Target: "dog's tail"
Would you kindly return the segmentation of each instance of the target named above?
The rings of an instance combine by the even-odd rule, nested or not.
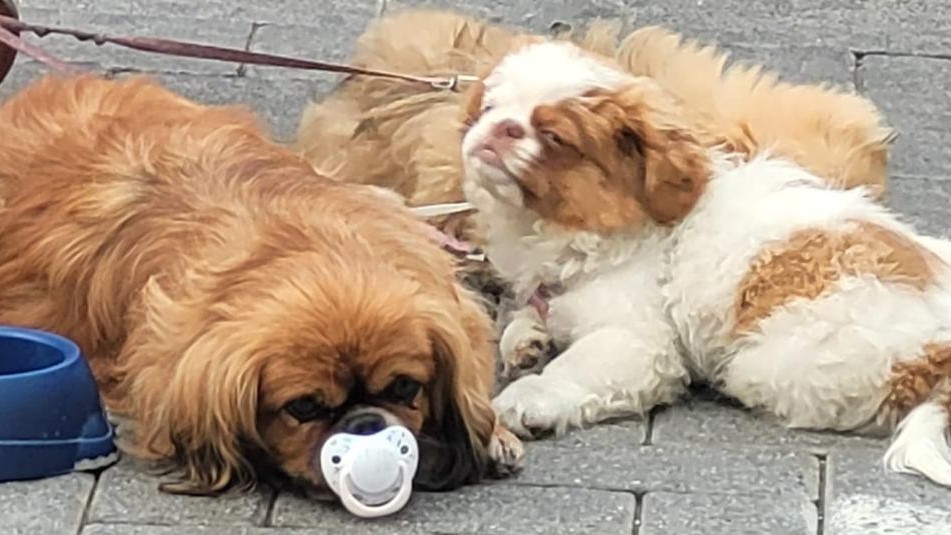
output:
[[[894,438],[883,459],[886,468],[895,472],[919,474],[938,484],[951,487],[951,418],[951,378],[946,378],[932,392],[931,398],[908,413],[897,427]]]

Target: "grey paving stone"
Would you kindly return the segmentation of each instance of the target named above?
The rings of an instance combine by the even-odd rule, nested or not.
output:
[[[361,33],[376,14],[376,5],[371,2],[340,2],[336,7],[323,15],[320,20],[306,25],[266,24],[256,29],[250,42],[250,50],[254,51],[335,62],[345,62],[351,54],[355,39]],[[247,71],[249,76],[308,79],[337,80],[336,75],[314,71],[307,71],[266,67],[248,66]]]
[[[852,495],[835,502],[834,514],[827,520],[825,532],[830,535],[945,535],[951,531],[951,513],[945,509],[874,495]]]
[[[694,37],[715,39],[724,44],[742,44],[760,46],[833,46],[839,49],[879,50],[895,52],[948,52],[951,36],[946,30],[946,22],[951,15],[951,5],[922,0],[670,0],[663,2],[648,0],[624,0],[589,2],[546,2],[544,11],[533,1],[487,0],[461,6],[453,0],[389,0],[390,5],[430,5],[459,7],[472,13],[512,23],[526,24],[537,29],[543,29],[555,19],[576,23],[597,17],[618,18],[633,26],[661,24]]]
[[[798,494],[813,500],[817,495],[818,460],[807,453],[780,448],[742,444],[712,444],[702,442],[637,446],[630,434],[611,427],[573,433],[556,440],[543,440],[531,444],[531,461],[516,481],[524,483],[547,485],[564,485],[637,491],[668,491],[672,492]]]
[[[815,533],[817,528],[817,509],[813,502],[795,497],[677,494],[665,493],[648,493],[643,499],[640,535],[708,535],[713,533],[759,535],[809,535]]]
[[[830,82],[849,88],[853,87],[853,70],[854,57],[842,40],[804,42],[778,39],[772,43],[766,43],[757,37],[740,39],[715,32],[697,32],[695,24],[681,25],[671,22],[677,19],[663,6],[664,2],[651,2],[648,6],[634,2],[632,8],[619,1],[587,2],[566,1],[545,3],[543,10],[537,2],[509,2],[501,0],[461,6],[456,1],[410,0],[391,0],[388,4],[392,10],[413,6],[451,7],[478,16],[511,24],[524,25],[537,31],[545,31],[556,20],[579,26],[598,17],[618,19],[625,23],[628,30],[648,24],[663,24],[690,37],[709,43],[717,42],[731,52],[734,59],[759,62],[781,73],[784,79],[800,82]],[[727,8],[739,9],[751,2],[716,2],[717,14],[727,3]],[[775,10],[774,2],[752,2],[759,5],[767,15]],[[705,12],[705,3],[699,2],[697,7],[685,10],[698,9]]]
[[[555,19],[577,22],[598,17],[619,17],[637,25],[663,23],[698,36],[721,37],[728,43],[810,45],[836,43],[864,50],[888,50],[894,52],[948,52],[951,36],[945,31],[945,23],[951,15],[951,4],[929,0],[671,0],[664,2],[645,0],[595,0],[591,1],[553,0],[542,4],[529,0],[484,0],[465,2],[454,0],[387,0],[390,9],[408,5],[430,5],[453,8],[507,22],[525,24],[542,30]],[[79,0],[68,3],[64,0],[24,0],[22,4],[35,7],[69,7],[74,11],[106,13],[183,13],[200,18],[237,21],[286,23],[316,25],[343,6],[359,4],[376,8],[381,0],[258,0],[254,2],[238,2],[227,0]]]
[[[117,35],[130,35],[181,39],[222,46],[244,48],[251,32],[251,23],[222,18],[200,20],[185,10],[171,11],[159,14],[153,11],[145,13],[119,14],[69,9],[38,9],[23,7],[21,19],[37,23],[62,26]],[[140,71],[161,71],[191,73],[236,73],[239,65],[222,62],[174,57],[142,52],[110,44],[99,47],[89,42],[81,42],[71,37],[58,35],[51,35],[42,39],[32,38],[35,42],[62,59],[81,64],[106,69],[130,69]]]
[[[951,17],[951,5],[947,2],[936,2],[929,0],[870,0],[865,2],[867,16],[854,22],[867,28],[879,28],[886,41],[882,50],[895,54],[900,53],[925,54],[951,54],[951,35],[948,31],[948,22]]]
[[[888,472],[882,466],[882,451],[857,448],[841,448],[833,451],[827,460],[826,493],[826,533],[837,535],[874,535],[897,534],[934,535],[951,533],[951,494],[948,489],[937,486],[922,478]]]
[[[282,80],[225,76],[180,74],[144,74],[152,76],[167,87],[199,102],[207,104],[241,104],[251,107],[259,116],[264,126],[279,140],[289,141],[295,137],[300,114],[307,103],[316,96],[331,90],[333,84],[328,80]],[[7,78],[0,87],[0,99],[7,98],[47,73],[44,67],[31,62],[20,62],[19,58]],[[119,76],[131,76],[135,73],[128,73]]]
[[[190,75],[159,75],[158,78],[170,88],[188,97],[207,104],[241,104],[249,106],[256,112],[270,131],[278,140],[289,141],[295,137],[300,114],[305,106],[314,96],[328,91],[332,88],[331,81],[281,80],[271,79]]]
[[[313,527],[328,533],[357,533],[371,535],[389,533],[413,533],[428,531],[449,534],[463,533],[500,534],[628,534],[632,532],[636,505],[635,495],[629,493],[558,487],[546,488],[496,484],[465,487],[451,493],[417,494],[406,508],[392,518],[371,524],[353,517],[338,507],[331,507],[283,495],[278,497],[272,517],[272,525],[283,527]]]
[[[0,85],[0,99],[4,100],[19,91],[23,89],[32,82],[48,72],[44,66],[31,61],[25,60],[22,56],[18,56],[16,61],[7,76]]]
[[[456,0],[387,0],[387,11],[391,12],[408,7],[430,7],[453,10],[497,22],[529,28],[537,32],[546,32],[553,22],[560,21],[575,25],[582,25],[587,22],[599,18],[616,19],[627,25],[631,22],[632,11],[624,0],[590,0],[582,2],[575,0],[547,0],[543,3],[532,0],[483,0],[476,2],[460,2]]]
[[[74,533],[79,529],[84,512],[95,484],[95,478],[91,474],[75,473],[53,478],[31,481],[6,483],[0,484],[0,535],[22,535]]]
[[[125,13],[149,13],[153,14],[178,13],[205,19],[225,19],[235,21],[288,24],[290,23],[320,25],[325,18],[339,9],[359,4],[368,6],[376,10],[380,0],[259,0],[248,2],[228,0],[203,0],[199,2],[192,0],[74,0],[70,5],[69,0],[27,0],[21,3],[37,7],[57,8],[67,5],[73,10],[87,12],[127,14]]]
[[[888,198],[889,204],[903,215],[921,231],[929,235],[940,237],[951,237],[951,220],[948,216],[948,212],[951,207],[951,180],[945,179],[941,180],[899,176],[892,176]]]
[[[867,56],[860,62],[859,75],[863,89],[882,109],[888,120],[901,133],[894,146],[892,169],[896,174],[942,178],[951,177],[951,158],[946,149],[951,142],[951,95],[948,91],[951,86],[951,60],[907,57]]]
[[[209,526],[189,526],[184,531],[182,527],[170,526],[136,525],[128,524],[89,524],[83,530],[80,535],[329,535],[322,531],[311,529],[270,528]]]
[[[877,10],[869,6],[870,2],[858,2],[851,0],[670,0],[663,2],[648,0],[628,0],[636,25],[661,24],[694,37],[714,39],[723,44],[806,46],[865,47],[884,47],[886,40],[881,27],[876,24]]]
[[[666,24],[692,35],[713,37],[727,44],[831,45],[861,50],[877,50],[895,53],[947,53],[951,48],[951,35],[946,30],[951,11],[951,4],[926,0],[672,0],[661,2],[649,0],[627,0],[636,17],[636,24]]]
[[[812,46],[754,46],[742,44],[726,44],[721,47],[730,53],[732,62],[763,65],[766,69],[776,72],[782,80],[797,83],[825,83],[848,90],[855,90],[854,77],[855,57],[846,47]]]
[[[96,492],[93,497],[88,515],[89,523],[115,523],[173,525],[212,525],[237,526],[260,525],[264,522],[271,493],[265,490],[256,493],[228,495],[216,498],[175,495],[160,492],[157,487],[161,479],[149,473],[143,465],[135,461],[125,459],[101,475]]]
[[[651,440],[654,445],[673,443],[704,444],[726,444],[742,442],[748,444],[775,446],[817,453],[827,453],[836,445],[846,444],[859,447],[886,449],[886,441],[832,433],[823,433],[789,429],[765,415],[757,416],[739,407],[728,407],[712,401],[688,401],[684,404],[669,408],[657,413],[654,418]]]

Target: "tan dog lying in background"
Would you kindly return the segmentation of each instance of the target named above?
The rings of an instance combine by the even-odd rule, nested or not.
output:
[[[165,490],[202,495],[264,482],[289,483],[306,491],[326,491],[316,454],[328,436],[342,430],[364,434],[399,423],[414,432],[420,442],[420,468],[415,481],[418,489],[447,490],[514,467],[521,455],[520,442],[498,424],[490,403],[494,374],[491,324],[473,294],[457,283],[452,258],[432,242],[424,225],[380,190],[335,182],[319,176],[305,160],[267,140],[251,115],[239,108],[200,106],[144,79],[117,81],[83,77],[44,79],[0,105],[0,323],[50,330],[75,340],[88,358],[108,409],[132,424],[131,453],[168,462],[183,478]]]
[[[750,153],[769,146],[777,153],[801,160],[815,172],[847,186],[870,185],[885,188],[888,132],[874,105],[862,97],[817,86],[788,84],[758,67],[735,66],[725,70],[726,54],[712,47],[699,47],[660,27],[647,27],[629,34],[617,46],[618,27],[610,23],[595,23],[576,41],[590,52],[616,58],[631,74],[650,77],[683,101],[684,108],[712,134],[726,138],[735,148]],[[411,206],[462,200],[459,146],[464,95],[445,91],[431,91],[393,81],[359,76],[347,80],[331,96],[306,108],[298,132],[298,146],[311,164],[336,179],[386,186],[402,194]],[[430,10],[407,10],[375,21],[359,39],[351,64],[422,75],[483,74],[504,55],[522,44],[543,38],[453,13]],[[821,151],[811,150],[815,144],[834,145]]]
[[[750,156],[766,150],[790,159],[815,174],[844,187],[868,185],[881,194],[885,192],[888,142],[890,135],[873,103],[860,96],[815,85],[796,85],[778,81],[777,76],[758,67],[734,66],[725,69],[726,54],[712,47],[702,47],[660,27],[641,28],[617,42],[619,26],[603,22],[591,25],[580,37],[567,36],[592,55],[611,58],[632,75],[650,77],[679,101],[704,143]],[[298,149],[321,172],[340,180],[385,186],[402,194],[411,206],[463,200],[460,142],[465,95],[366,77],[352,77],[327,98],[304,111],[299,130]],[[352,63],[360,66],[427,75],[484,74],[504,55],[526,43],[545,39],[453,13],[429,10],[409,10],[378,20],[359,39]],[[542,332],[501,341],[502,359],[509,377],[535,372],[547,361],[550,341]],[[433,221],[446,232],[482,245],[484,240],[467,213]],[[527,330],[539,320],[531,308],[516,312],[511,321],[522,322]]]

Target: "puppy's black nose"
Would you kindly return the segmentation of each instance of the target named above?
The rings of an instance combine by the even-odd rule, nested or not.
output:
[[[362,435],[370,435],[378,432],[382,430],[386,427],[386,423],[384,419],[381,415],[370,412],[365,412],[352,415],[346,418],[343,423],[344,432],[351,434]]]

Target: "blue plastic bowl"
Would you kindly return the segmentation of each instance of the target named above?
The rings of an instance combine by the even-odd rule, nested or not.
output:
[[[113,463],[118,458],[113,429],[106,418],[92,373],[76,344],[65,338],[46,332],[29,329],[0,326],[0,481],[27,480],[63,474],[76,470],[94,469]]]

